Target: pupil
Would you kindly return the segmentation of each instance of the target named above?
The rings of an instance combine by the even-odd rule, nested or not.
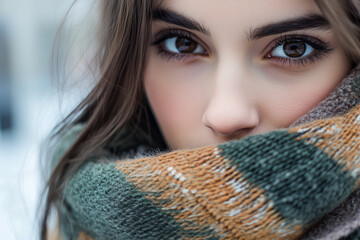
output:
[[[187,38],[182,37],[178,37],[176,41],[176,46],[179,52],[184,53],[191,53],[195,51],[197,47],[197,43],[196,42],[191,40]]]
[[[295,57],[300,57],[305,53],[306,49],[306,45],[304,42],[300,41],[292,41],[284,44],[283,49],[285,53],[288,57],[292,57],[297,58]]]

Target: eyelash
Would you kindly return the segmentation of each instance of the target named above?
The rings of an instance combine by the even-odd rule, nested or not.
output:
[[[329,44],[322,41],[317,38],[307,35],[293,34],[295,35],[287,35],[281,36],[270,43],[268,46],[271,46],[270,50],[267,51],[264,57],[266,59],[270,59],[278,63],[283,66],[293,66],[291,65],[297,66],[301,65],[303,66],[309,63],[313,64],[317,61],[323,60],[333,49],[329,47]],[[304,57],[296,58],[286,58],[274,56],[271,56],[271,53],[275,48],[280,46],[287,42],[291,41],[302,41],[306,44],[310,45],[314,50],[313,52],[308,55]]]
[[[170,30],[163,31],[155,35],[155,39],[152,44],[154,47],[155,45],[157,49],[157,53],[166,60],[173,61],[181,61],[185,62],[191,59],[200,55],[201,56],[205,56],[202,54],[193,54],[173,53],[168,51],[164,49],[162,45],[165,40],[171,38],[176,37],[180,37],[187,38],[194,41],[203,46],[203,44],[200,44],[201,41],[199,40],[190,33],[189,32],[175,29],[168,29]]]
[[[275,62],[276,64],[289,67],[294,66],[304,66],[310,63],[315,63],[316,61],[320,61],[330,53],[333,49],[329,47],[329,43],[326,43],[314,37],[306,35],[292,34],[294,35],[287,35],[281,36],[270,43],[266,48],[267,49],[270,47],[270,50],[267,50],[265,54],[264,59],[268,59]],[[199,39],[194,36],[190,33],[186,31],[174,29],[168,29],[170,30],[163,31],[155,35],[155,39],[152,43],[153,46],[156,46],[157,53],[166,60],[171,61],[177,61],[186,62],[190,60],[194,59],[200,56],[208,56],[206,49]],[[306,44],[310,45],[314,49],[312,53],[304,57],[296,58],[288,58],[273,56],[271,56],[271,53],[275,48],[280,46],[289,41],[302,41]],[[165,50],[163,46],[164,41],[175,37],[180,37],[187,38],[198,43],[204,48],[206,52],[205,54],[187,53],[175,53]]]

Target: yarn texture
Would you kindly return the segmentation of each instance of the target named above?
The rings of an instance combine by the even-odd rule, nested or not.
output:
[[[66,185],[63,194],[64,198],[60,215],[63,238],[68,239],[242,239],[248,240],[257,239],[360,239],[360,82],[359,73],[356,68],[324,101],[288,128],[225,143],[193,149],[173,151],[152,156],[129,159],[120,159],[116,156],[97,161],[89,160],[75,173]],[[71,144],[82,129],[82,125],[75,125],[59,142],[54,158],[55,163]]]

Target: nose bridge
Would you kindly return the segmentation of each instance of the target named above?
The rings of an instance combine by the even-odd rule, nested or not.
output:
[[[235,94],[239,97],[244,97],[241,92],[246,89],[246,80],[249,76],[247,71],[243,65],[245,65],[241,61],[233,58],[233,61],[226,59],[219,61],[215,76],[214,92],[214,96],[219,96],[225,93],[229,94],[233,92],[237,92],[239,94]]]
[[[214,88],[203,116],[203,121],[205,125],[213,130],[217,133],[223,135],[233,134],[241,130],[249,130],[255,128],[259,122],[259,115],[257,111],[256,106],[252,92],[254,92],[250,83],[251,79],[251,73],[238,61],[218,62],[218,66],[214,75]]]

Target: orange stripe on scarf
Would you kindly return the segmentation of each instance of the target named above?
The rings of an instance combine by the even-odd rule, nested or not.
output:
[[[358,105],[346,114],[338,117],[316,121],[291,129],[290,132],[305,132],[296,140],[305,140],[305,142],[312,144],[323,151],[343,165],[343,169],[351,172],[355,178],[358,178],[355,188],[360,187],[360,112],[360,105]]]
[[[247,182],[235,168],[229,164],[228,160],[218,154],[218,150],[211,146],[200,150],[177,151],[157,157],[122,161],[117,161],[116,168],[125,173],[128,181],[133,182],[135,186],[145,193],[147,198],[172,215],[176,221],[182,225],[185,230],[197,230],[198,226],[203,227],[205,226],[217,232],[219,237],[226,239],[244,239],[248,240],[255,239],[294,239],[300,235],[303,227],[288,222],[280,216],[273,207],[272,201],[267,200],[264,191]]]

